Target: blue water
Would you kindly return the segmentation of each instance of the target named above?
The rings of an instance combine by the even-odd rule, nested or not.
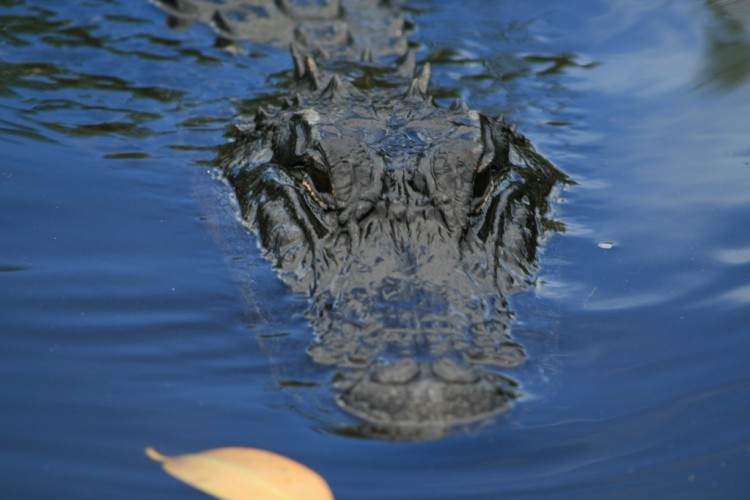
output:
[[[145,1],[0,1],[0,490],[1,498],[206,498],[169,477],[142,454],[147,445],[170,455],[227,445],[266,447],[313,466],[328,480],[338,498],[745,498],[750,490],[750,198],[750,5],[744,1],[466,1],[452,3],[422,0],[411,3],[420,60],[433,61],[433,89],[448,100],[457,94],[488,114],[503,113],[576,183],[554,194],[554,215],[567,229],[546,240],[537,287],[513,301],[518,317],[514,333],[530,350],[530,365],[516,375],[529,396],[497,420],[429,443],[396,443],[351,438],[334,430],[347,417],[327,403],[327,371],[312,364],[303,352],[312,334],[301,315],[305,303],[287,292],[234,219],[230,198],[207,166],[236,114],[277,93],[291,65],[284,50],[248,45],[243,56],[216,49],[209,26],[170,31],[163,13]]]

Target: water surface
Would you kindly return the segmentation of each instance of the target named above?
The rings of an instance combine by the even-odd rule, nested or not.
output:
[[[172,454],[230,445],[268,448],[307,463],[327,478],[338,498],[656,497],[742,498],[750,488],[750,232],[746,230],[750,203],[750,4],[744,1],[469,1],[451,3],[421,0],[408,4],[419,60],[433,62],[433,89],[442,103],[458,95],[488,114],[503,113],[577,183],[555,194],[554,213],[566,229],[546,240],[537,287],[513,300],[518,319],[513,333],[530,349],[530,364],[515,375],[529,396],[497,420],[429,443],[394,443],[353,438],[334,430],[348,417],[326,402],[328,374],[304,354],[312,332],[301,317],[305,303],[287,292],[234,219],[230,199],[208,165],[235,115],[281,95],[292,64],[284,50],[246,44],[241,55],[216,48],[210,27],[199,25],[172,31],[161,11],[144,1],[15,1],[0,2],[0,193],[0,491],[4,498],[204,498],[168,477],[142,454],[146,445]]]

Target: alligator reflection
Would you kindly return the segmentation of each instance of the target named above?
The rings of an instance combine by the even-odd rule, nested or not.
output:
[[[708,11],[715,15],[707,21],[706,30],[707,54],[701,73],[701,86],[706,86],[715,91],[729,91],[747,82],[750,72],[750,4],[743,1],[707,0]]]
[[[310,298],[306,316],[317,335],[308,353],[316,363],[337,367],[333,385],[339,406],[365,422],[352,432],[391,439],[423,439],[439,437],[456,425],[480,421],[505,410],[520,393],[519,384],[506,374],[526,361],[526,352],[510,335],[511,314],[506,297],[526,288],[535,270],[537,245],[545,230],[549,192],[566,177],[534,150],[530,143],[500,118],[490,118],[458,102],[448,110],[434,104],[428,92],[429,63],[415,77],[415,55],[408,50],[402,13],[389,3],[329,2],[317,7],[302,7],[283,2],[271,5],[232,1],[218,11],[214,3],[160,2],[177,17],[211,20],[220,31],[219,40],[246,39],[293,44],[296,82],[288,100],[279,109],[263,110],[234,133],[232,142],[223,148],[217,161],[236,192],[246,224],[259,235],[268,258],[274,261],[285,284]],[[364,89],[342,79],[333,69],[345,66],[366,72],[375,67],[390,85]],[[400,56],[400,67],[391,70],[377,62],[384,56]]]

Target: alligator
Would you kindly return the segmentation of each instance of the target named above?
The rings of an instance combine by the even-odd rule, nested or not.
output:
[[[338,405],[361,422],[362,435],[411,440],[439,437],[459,425],[483,421],[506,410],[521,394],[521,386],[508,372],[524,363],[528,354],[509,332],[514,315],[507,299],[532,284],[537,267],[537,248],[550,221],[546,218],[550,191],[566,177],[533,148],[530,142],[500,117],[489,117],[458,102],[443,108],[429,94],[430,64],[425,62],[417,72],[415,52],[406,37],[408,25],[396,0],[296,0],[257,1],[153,0],[169,14],[172,27],[202,21],[215,27],[218,46],[235,50],[245,41],[291,47],[294,77],[289,94],[279,106],[258,110],[255,116],[238,125],[218,154],[217,164],[232,187],[241,208],[241,220],[259,238],[263,251],[290,289],[309,298],[305,315],[315,334],[308,352],[314,362],[335,368],[332,387]]]

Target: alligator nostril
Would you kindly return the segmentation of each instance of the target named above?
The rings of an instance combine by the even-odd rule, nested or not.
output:
[[[373,372],[372,377],[373,381],[385,384],[405,384],[415,379],[420,373],[420,366],[418,362],[413,359],[403,359],[391,364],[379,367]]]
[[[431,367],[434,375],[446,382],[458,384],[468,384],[477,382],[479,380],[479,376],[475,371],[470,368],[460,365],[453,361],[448,359],[441,359],[432,363]]]

